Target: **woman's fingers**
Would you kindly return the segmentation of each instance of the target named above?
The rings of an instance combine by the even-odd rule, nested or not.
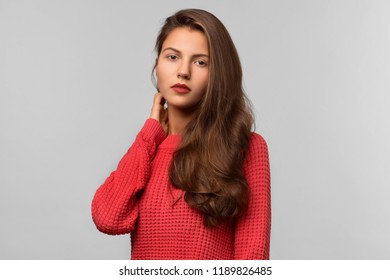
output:
[[[159,92],[157,92],[154,96],[154,98],[152,107],[151,111],[150,118],[156,119],[156,120],[160,121],[160,113],[163,109],[163,105],[161,104],[163,99],[162,94]]]
[[[152,107],[150,117],[151,118],[155,119],[160,122],[164,129],[167,134],[168,132],[168,114],[167,110],[164,109],[165,100],[160,92],[157,92],[154,96],[153,104]]]

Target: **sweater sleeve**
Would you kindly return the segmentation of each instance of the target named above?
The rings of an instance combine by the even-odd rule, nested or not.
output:
[[[131,232],[138,217],[138,209],[137,194],[145,187],[150,175],[150,166],[156,150],[157,146],[165,139],[166,135],[160,123],[156,120],[148,118],[143,127],[136,137],[134,142],[120,161],[115,171],[113,171],[101,186],[97,190],[92,201],[92,218],[98,230],[111,235],[124,234]]]
[[[271,204],[270,181],[270,174],[268,150],[266,142],[259,134],[253,133],[251,137],[248,152],[244,164],[244,173],[250,189],[250,197],[247,212],[236,221],[235,244],[235,259],[269,259],[270,236],[271,222]]]

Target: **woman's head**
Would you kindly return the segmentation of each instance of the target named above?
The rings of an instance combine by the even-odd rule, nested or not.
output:
[[[167,18],[158,36],[156,43],[156,49],[158,56],[155,67],[158,80],[158,88],[170,106],[177,106],[180,98],[189,100],[191,95],[175,95],[170,87],[172,83],[188,83],[196,87],[199,94],[189,103],[179,103],[186,106],[190,104],[195,108],[193,116],[182,133],[181,143],[174,155],[169,171],[170,180],[174,186],[185,191],[185,201],[192,207],[197,209],[204,214],[205,226],[215,226],[225,221],[236,218],[244,212],[248,202],[249,190],[242,168],[249,142],[253,120],[252,112],[242,87],[242,71],[240,61],[236,49],[228,32],[222,23],[213,15],[207,11],[196,9],[182,10]],[[183,62],[187,62],[183,68],[176,66],[176,73],[168,67],[169,63]],[[174,52],[170,53],[178,41],[180,46],[183,57]],[[192,60],[188,59],[194,55],[198,55]],[[163,91],[171,95],[165,97]],[[173,96],[177,99],[168,100]],[[169,52],[164,53],[167,47]]]
[[[162,95],[168,103],[170,108],[175,107],[182,111],[186,111],[192,113],[204,95],[208,84],[209,75],[208,42],[203,32],[185,27],[179,27],[172,30],[163,42],[161,51],[157,60],[155,69],[158,80],[158,88]]]
[[[155,46],[158,57],[156,61],[156,72],[158,80],[157,88],[163,93],[162,82],[167,81],[163,75],[168,71],[161,71],[167,69],[161,64],[166,54],[165,47],[171,47],[172,43],[168,42],[177,39],[181,34],[188,46],[192,47],[191,51],[195,54],[207,54],[207,57],[199,57],[200,60],[205,62],[206,66],[202,70],[195,73],[184,73],[192,69],[182,69],[184,75],[189,74],[189,79],[178,78],[175,80],[191,81],[191,78],[198,78],[190,74],[197,74],[201,71],[201,75],[207,72],[207,81],[201,78],[202,90],[202,94],[198,95],[194,100],[201,101],[200,106],[201,111],[219,110],[221,106],[226,108],[226,103],[231,103],[242,96],[235,96],[230,93],[236,93],[241,91],[242,73],[240,62],[236,49],[228,32],[219,19],[212,14],[206,11],[198,9],[188,9],[179,11],[167,18],[158,35]],[[194,45],[188,40],[192,40],[196,39],[203,44]],[[191,70],[200,70],[197,66]]]

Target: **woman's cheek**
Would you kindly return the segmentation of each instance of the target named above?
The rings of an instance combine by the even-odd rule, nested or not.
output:
[[[165,94],[166,90],[163,83],[162,84],[161,80],[158,80],[157,85],[158,88],[160,93],[161,93],[164,98],[165,98]]]
[[[165,76],[161,73],[161,69],[160,71],[158,67],[156,70],[157,84],[157,86],[160,92],[163,93],[165,91],[164,84],[165,84],[164,81],[164,77],[162,76]]]

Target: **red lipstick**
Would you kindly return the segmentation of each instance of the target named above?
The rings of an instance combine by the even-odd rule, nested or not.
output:
[[[174,85],[171,88],[178,93],[184,93],[182,94],[190,92],[191,90],[187,85],[178,83]]]

